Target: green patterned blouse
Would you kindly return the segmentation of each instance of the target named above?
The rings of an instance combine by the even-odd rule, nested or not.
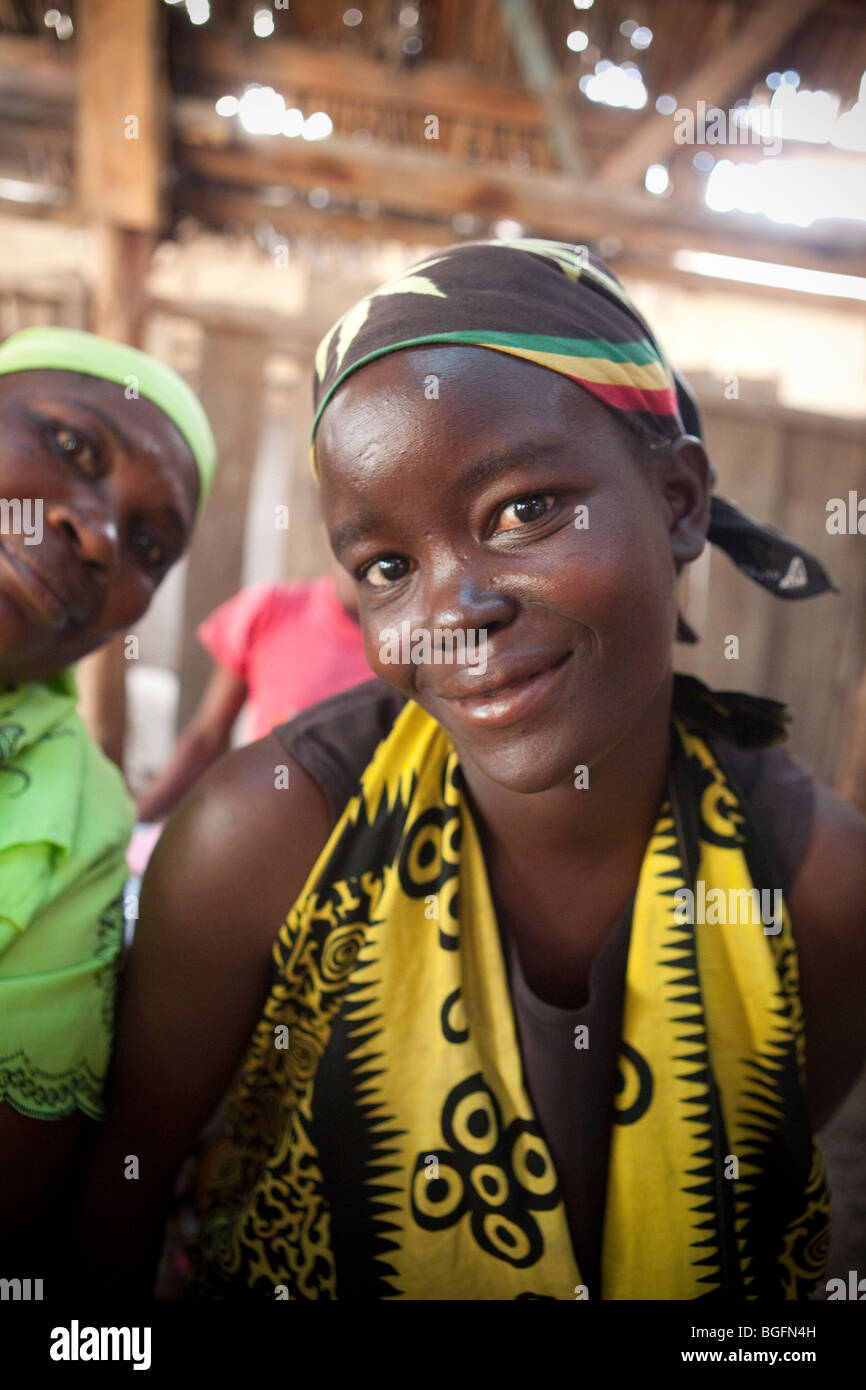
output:
[[[103,1092],[113,1042],[116,977],[123,940],[123,888],[127,873],[125,854],[135,815],[120,773],[89,737],[76,709],[77,691],[71,670],[48,680],[0,688],[0,1098],[28,1117],[57,1120],[78,1108],[93,1118],[103,1117]]]

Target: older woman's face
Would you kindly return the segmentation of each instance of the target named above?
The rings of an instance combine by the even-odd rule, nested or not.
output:
[[[196,466],[189,447],[175,426],[159,408],[145,399],[127,400],[122,386],[81,374],[53,370],[24,372],[0,378],[0,681],[9,684],[53,674],[132,626],[145,612],[158,585],[187,545],[194,521],[199,484]]]
[[[584,390],[550,370],[484,349],[442,347],[401,350],[376,360],[349,378],[324,410],[317,438],[323,512],[337,558],[356,576],[368,660],[379,676],[425,708],[448,733],[458,751],[498,784],[520,791],[541,791],[572,777],[574,765],[598,761],[636,724],[669,672],[675,628],[677,567],[701,552],[706,521],[705,489],[695,457],[638,464],[633,436]],[[486,670],[426,660],[422,642],[414,660],[400,661],[390,631],[409,635],[440,630],[486,633]]]

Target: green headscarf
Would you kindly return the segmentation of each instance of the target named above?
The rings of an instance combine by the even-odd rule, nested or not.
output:
[[[83,331],[52,327],[35,327],[15,333],[0,346],[0,375],[33,370],[63,370],[86,374],[132,388],[163,411],[177,427],[191,449],[200,477],[198,507],[200,511],[212,481],[216,462],[216,446],[208,420],[199,400],[175,371],[146,353]]]

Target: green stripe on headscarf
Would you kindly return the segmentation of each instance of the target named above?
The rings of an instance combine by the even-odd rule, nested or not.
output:
[[[180,376],[171,368],[146,353],[83,331],[53,327],[37,327],[23,330],[9,337],[0,347],[0,375],[33,370],[63,370],[82,373],[126,386],[134,384],[138,393],[162,410],[174,423],[191,449],[200,476],[199,512],[212,482],[216,461],[216,446],[208,420],[201,403]]]

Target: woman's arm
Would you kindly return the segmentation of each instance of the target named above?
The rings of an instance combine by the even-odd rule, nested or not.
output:
[[[866,832],[864,817],[816,782],[817,802],[813,835],[788,898],[799,959],[806,1042],[806,1095],[812,1127],[817,1130],[827,1123],[857,1079],[866,1059]]]
[[[115,1292],[119,1288],[146,1297],[151,1290],[166,1208],[178,1167],[230,1085],[262,1007],[271,979],[271,949],[280,926],[297,897],[331,829],[331,812],[318,786],[272,736],[229,756],[199,783],[164,832],[143,884],[140,922],[121,988],[116,1049],[106,1120],[86,1157],[80,1208],[77,1265],[92,1288]],[[131,1157],[137,1158],[137,1178],[128,1178]],[[276,773],[288,765],[289,787]]]
[[[232,727],[246,699],[247,687],[243,680],[233,672],[217,665],[212,673],[196,712],[180,736],[167,766],[153,778],[139,799],[138,811],[141,821],[156,821],[168,814],[188,790],[227,749]]]

